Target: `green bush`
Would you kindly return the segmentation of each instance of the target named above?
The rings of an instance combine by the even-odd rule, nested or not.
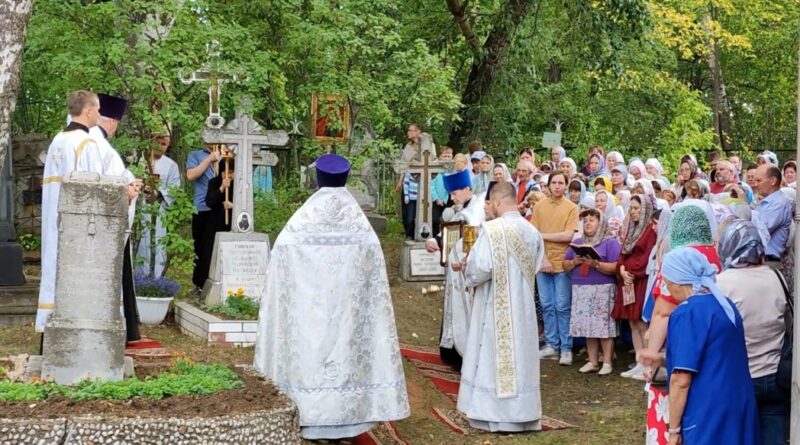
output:
[[[50,382],[25,383],[6,381],[0,381],[0,400],[14,402],[44,400],[51,396],[61,395],[70,399],[79,400],[101,399],[108,400],[125,400],[137,397],[160,399],[167,397],[190,395],[208,395],[224,390],[244,388],[244,384],[231,369],[223,365],[211,365],[195,364],[183,359],[172,365],[168,371],[142,380],[135,378],[115,382],[96,380],[85,380],[73,386],[61,385]]]
[[[273,191],[255,191],[254,196],[254,206],[255,230],[269,235],[271,242],[274,242],[276,238],[288,220],[313,192],[306,187],[302,186],[296,178],[289,178],[285,183],[278,185]]]

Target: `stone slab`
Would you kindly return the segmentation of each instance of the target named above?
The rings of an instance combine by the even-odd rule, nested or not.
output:
[[[425,242],[406,241],[403,247],[403,251],[401,259],[401,277],[404,281],[419,282],[440,282],[444,280],[444,269],[439,264],[439,253],[428,253],[425,249]]]
[[[371,212],[364,212],[370,224],[375,232],[379,235],[387,233],[387,228],[388,222],[386,217],[377,213]]]
[[[247,347],[255,345],[257,328],[258,324],[257,320],[224,320],[212,314],[205,312],[199,308],[185,301],[175,303],[175,320],[182,332],[194,336],[214,345],[236,347]]]
[[[39,281],[30,281],[20,286],[0,286],[0,327],[14,326],[32,323],[35,319],[38,302]]]
[[[228,291],[235,291],[239,288],[243,288],[247,296],[253,298],[260,298],[266,278],[267,265],[269,260],[270,242],[268,235],[261,233],[241,233],[217,232],[215,239],[209,275],[203,288],[202,297],[206,304],[212,305],[224,302]]]
[[[20,244],[13,242],[0,242],[0,286],[20,286],[25,284],[25,277],[23,271],[23,249]]]

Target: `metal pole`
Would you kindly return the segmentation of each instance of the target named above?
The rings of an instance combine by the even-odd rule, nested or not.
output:
[[[792,374],[791,399],[790,440],[791,445],[800,445],[800,354],[797,354],[798,343],[800,345],[800,322],[798,322],[798,317],[795,313],[794,320]],[[800,159],[800,45],[798,48],[798,62],[797,121],[797,139],[796,143],[797,159]],[[800,261],[795,260],[795,283],[794,296],[800,295]],[[796,199],[795,225],[800,228],[800,212],[796,211],[800,208],[800,195]],[[800,247],[800,230],[796,229],[794,242],[795,248],[795,253]]]

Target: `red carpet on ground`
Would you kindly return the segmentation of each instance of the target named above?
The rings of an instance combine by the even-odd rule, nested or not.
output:
[[[143,336],[142,339],[136,342],[130,342],[126,344],[125,355],[132,357],[135,359],[158,360],[168,359],[172,357],[172,352],[157,340],[151,339]]]
[[[415,346],[402,346],[401,355],[411,362],[430,382],[453,402],[453,406],[441,408],[432,407],[431,411],[437,419],[451,430],[459,434],[467,434],[480,432],[469,426],[468,420],[455,409],[460,383],[460,373],[455,371],[441,360],[438,349],[434,349]],[[570,428],[574,426],[565,422],[546,416],[542,416],[542,431]]]

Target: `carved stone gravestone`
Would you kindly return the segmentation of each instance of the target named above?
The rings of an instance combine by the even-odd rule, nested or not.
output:
[[[240,288],[245,290],[246,295],[257,300],[261,295],[256,282],[263,283],[266,279],[266,268],[269,257],[269,240],[268,235],[254,232],[255,222],[253,210],[253,155],[256,146],[285,146],[288,142],[288,134],[281,130],[265,130],[244,111],[238,110],[235,118],[222,129],[207,128],[202,135],[207,144],[225,144],[235,152],[235,159],[233,197],[233,209],[231,223],[231,233],[217,233],[208,278],[203,288],[203,294],[206,304],[218,304],[224,302],[229,291],[236,291]]]
[[[59,199],[59,234],[54,311],[45,328],[42,373],[42,379],[63,384],[74,384],[84,379],[121,380],[123,376],[124,351],[126,338],[124,322],[120,313],[120,287],[125,237],[128,226],[127,182],[122,177],[104,176],[87,172],[73,172],[63,183]]]

